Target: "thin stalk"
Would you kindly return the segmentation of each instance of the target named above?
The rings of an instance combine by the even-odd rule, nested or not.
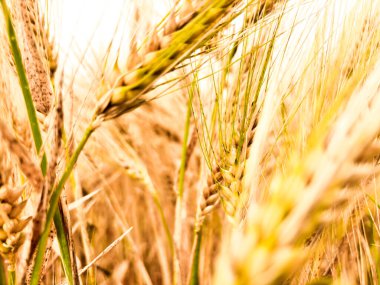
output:
[[[5,269],[4,259],[0,256],[0,284],[7,284],[7,280],[6,276]]]
[[[79,156],[91,135],[95,129],[91,122],[85,131],[82,138],[69,161],[63,174],[56,187],[52,193],[49,204],[50,206],[47,213],[46,221],[44,230],[41,235],[39,243],[37,249],[37,254],[35,259],[35,263],[32,272],[30,285],[39,285],[39,277],[42,267],[44,259],[44,254],[46,247],[53,218],[58,207],[59,198],[62,192],[64,186],[70,176],[73,169],[77,161]]]
[[[8,284],[11,285],[15,285],[16,283],[16,274],[14,268],[12,270],[8,270]]]
[[[158,195],[154,194],[152,195],[154,203],[156,206],[158,210],[160,217],[162,221],[165,233],[167,237],[169,243],[170,249],[171,254],[173,255],[175,250],[174,247],[174,242],[168,225],[166,219],[164,215],[163,209],[160,201]]]
[[[64,212],[62,203],[64,198],[60,197],[59,206],[59,211],[56,211],[54,215],[54,223],[56,228],[57,238],[59,242],[59,246],[61,254],[61,258],[64,262],[63,261],[64,269],[65,273],[68,278],[70,284],[80,284],[77,266],[75,258],[75,252],[74,247],[71,240],[73,235],[68,227],[68,215],[70,214]],[[62,128],[62,141],[66,147],[65,160],[67,164],[70,158],[67,146],[67,139],[66,132],[64,126]]]
[[[157,208],[160,218],[161,221],[164,228],[165,234],[169,244],[171,256],[175,256],[175,246],[173,238],[171,233],[166,219],[164,213],[160,199],[157,192],[154,187],[151,181],[145,185],[148,187],[148,188],[154,203]]]
[[[87,224],[85,219],[85,215],[83,205],[79,205],[77,208],[77,220],[82,221],[80,224],[80,232],[84,253],[86,264],[88,264],[92,261],[92,257],[93,253],[92,252],[90,239],[87,232],[86,228]],[[75,200],[80,200],[83,196],[83,192],[79,180],[78,176],[76,172],[74,172],[70,180],[72,189],[75,189]],[[93,267],[90,267],[86,273],[86,280],[87,284],[92,285],[96,285],[95,275],[95,271]],[[70,160],[68,156],[67,161]]]
[[[68,245],[66,246],[62,246],[62,242],[59,242],[59,246],[61,255],[61,259],[65,261],[66,262],[63,262],[64,271],[66,276],[69,281],[69,284],[73,284],[74,282],[73,274],[71,266],[71,262],[70,253]],[[57,211],[54,214],[54,224],[56,228],[57,237],[58,241],[67,241],[66,236],[67,238],[64,228],[63,219],[62,221],[60,213],[61,212]]]
[[[180,167],[178,185],[178,196],[181,201],[182,201],[184,189],[184,180],[187,161],[187,154],[188,142],[190,126],[191,112],[191,103],[189,100],[188,104],[186,117],[185,128],[183,143],[182,148],[181,164]]]
[[[184,184],[185,172],[188,158],[187,156],[188,144],[189,132],[190,128],[191,110],[191,102],[189,99],[187,110],[184,135],[182,147],[181,163],[179,171],[178,184],[178,190],[176,203],[175,222],[174,237],[175,245],[177,250],[174,251],[173,266],[174,280],[174,284],[178,284],[180,281],[179,258],[179,254],[181,246],[182,221],[183,201]]]
[[[191,285],[199,285],[199,268],[200,252],[202,236],[202,228],[200,228],[195,234],[195,238],[193,254],[192,266],[191,267],[190,278],[188,284]]]

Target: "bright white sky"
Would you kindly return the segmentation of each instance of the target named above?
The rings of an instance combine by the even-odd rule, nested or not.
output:
[[[99,55],[101,59],[105,54],[109,46],[111,40],[118,44],[123,38],[119,61],[123,62],[129,54],[129,41],[131,38],[131,32],[136,30],[133,26],[133,22],[136,9],[136,4],[140,9],[141,23],[151,23],[152,25],[159,22],[167,13],[170,9],[172,0],[61,0],[40,0],[43,8],[48,1],[49,21],[51,26],[52,34],[55,35],[55,46],[59,48],[59,61],[64,63],[65,73],[74,72],[76,77],[81,76],[81,79],[77,78],[79,82],[84,82],[83,77],[93,80],[96,72],[91,72],[91,66],[95,67],[94,70],[99,70],[94,63],[100,64]],[[115,33],[116,29],[120,30],[118,34]]]
[[[174,0],[40,0],[43,2],[47,1],[51,3],[50,11],[53,13],[52,18],[56,24],[56,30],[60,40],[59,45],[66,51],[73,48],[73,42],[82,49],[86,48],[91,41],[91,47],[102,50],[106,48],[110,39],[115,37],[115,29],[117,25],[123,28],[123,37],[129,39],[131,23],[134,17],[135,5],[139,6],[141,13],[142,23],[147,22],[154,24],[161,20],[163,16],[167,13]],[[354,3],[357,1],[347,0],[318,0],[313,3],[324,5],[328,2],[333,2],[340,3],[347,7],[350,3]],[[289,2],[303,2],[295,0]],[[341,9],[336,9],[337,14]]]
[[[65,50],[73,46],[73,40],[78,45],[83,48],[87,47],[90,41],[93,48],[106,48],[107,43],[115,36],[115,29],[118,25],[123,28],[124,37],[128,37],[130,33],[128,29],[133,18],[136,4],[142,9],[141,17],[152,23],[157,23],[167,12],[170,6],[171,0],[163,0],[159,1],[147,0],[69,0],[50,0],[52,4],[50,10],[55,14],[51,17],[55,19],[57,32],[59,36],[61,47]]]

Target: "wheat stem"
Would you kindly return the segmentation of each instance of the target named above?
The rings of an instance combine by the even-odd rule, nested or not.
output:
[[[3,258],[0,255],[0,284],[7,284],[7,280],[4,267],[5,266]]]
[[[182,148],[181,162],[180,167],[178,180],[178,184],[176,204],[175,213],[174,234],[174,238],[176,250],[174,252],[173,268],[174,276],[174,284],[180,284],[181,276],[180,267],[179,254],[181,250],[181,238],[183,217],[183,196],[184,188],[185,172],[189,157],[188,156],[188,140],[190,127],[191,111],[191,103],[189,99],[187,109],[185,127]]]
[[[44,254],[48,239],[53,218],[57,209],[60,195],[66,182],[70,176],[73,169],[77,161],[79,156],[91,135],[95,129],[92,123],[91,123],[85,131],[82,138],[70,159],[62,176],[57,185],[52,193],[50,200],[50,205],[49,209],[47,213],[44,231],[42,233],[38,245],[37,250],[37,254],[33,268],[32,274],[31,276],[30,285],[38,285],[39,280],[39,276],[42,268]]]
[[[9,276],[8,283],[10,285],[15,285],[16,283],[16,273],[14,267],[13,270],[8,270],[8,278]]]
[[[193,252],[192,256],[193,256],[192,262],[188,285],[198,285],[200,284],[199,279],[199,267],[200,253],[202,237],[202,226],[201,226],[196,233],[194,243]]]

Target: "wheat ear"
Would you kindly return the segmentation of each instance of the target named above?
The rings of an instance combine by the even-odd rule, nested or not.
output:
[[[50,80],[50,69],[48,65],[48,60],[43,41],[45,37],[43,36],[44,30],[39,15],[39,5],[37,1],[33,0],[17,0],[17,7],[21,13],[19,21],[21,22],[25,36],[24,59],[26,72],[28,79],[33,100],[37,111],[45,115],[50,111],[53,92]]]
[[[144,55],[140,56],[141,60],[137,61],[117,84],[118,86],[102,96],[97,109],[97,115],[105,119],[112,119],[141,105],[146,101],[140,97],[152,88],[152,84],[160,77],[171,70],[179,63],[185,59],[195,50],[201,46],[203,42],[216,32],[216,27],[223,22],[231,21],[233,17],[227,17],[232,10],[233,6],[241,2],[236,0],[209,0],[201,2],[196,6],[187,1],[187,4],[178,9],[177,16],[169,17],[159,35],[154,35],[150,41],[142,48]],[[131,55],[131,57],[136,57],[136,55]]]
[[[277,284],[291,277],[298,264],[302,264],[306,257],[306,253],[303,248],[303,243],[318,227],[325,223],[331,222],[325,213],[339,202],[339,190],[353,182],[358,184],[371,173],[367,171],[361,171],[361,164],[356,163],[363,160],[363,154],[376,157],[380,154],[375,152],[368,154],[367,147],[373,144],[380,132],[380,123],[376,115],[380,110],[380,85],[378,79],[380,68],[379,61],[364,85],[353,96],[342,114],[327,131],[324,124],[320,124],[319,128],[315,129],[315,135],[310,136],[311,143],[303,155],[290,158],[291,167],[289,172],[275,176],[268,190],[270,196],[268,200],[261,204],[255,204],[250,207],[247,224],[242,232],[235,232],[231,244],[234,248],[231,274],[225,274],[226,279],[216,284]],[[244,252],[237,248],[244,243]],[[249,260],[250,267],[245,264]],[[348,169],[350,174],[356,175],[347,175]]]
[[[11,280],[15,280],[16,260],[17,251],[23,243],[25,239],[24,229],[27,225],[31,218],[32,217],[24,218],[21,217],[24,208],[28,201],[26,198],[22,200],[22,195],[27,188],[23,186],[17,186],[17,171],[14,171],[14,165],[9,158],[11,157],[3,150],[7,150],[7,146],[0,151],[1,158],[0,161],[0,254],[3,258],[8,266],[8,272],[11,277]]]

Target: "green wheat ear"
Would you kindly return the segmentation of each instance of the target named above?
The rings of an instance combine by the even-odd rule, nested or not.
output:
[[[218,30],[217,26],[224,22],[231,21],[233,17],[227,17],[233,6],[242,1],[232,0],[224,0],[220,1],[210,0],[197,7],[187,6],[180,9],[178,13],[178,18],[183,20],[176,21],[173,17],[165,24],[171,29],[164,27],[160,33],[160,37],[154,37],[151,42],[146,43],[148,52],[141,56],[142,60],[136,64],[130,70],[122,80],[119,86],[103,95],[99,103],[97,111],[97,115],[107,120],[117,117],[141,105],[146,101],[140,97],[151,89],[153,83],[160,77],[174,68],[180,62],[187,58],[191,53],[202,45],[206,39],[210,37]]]

